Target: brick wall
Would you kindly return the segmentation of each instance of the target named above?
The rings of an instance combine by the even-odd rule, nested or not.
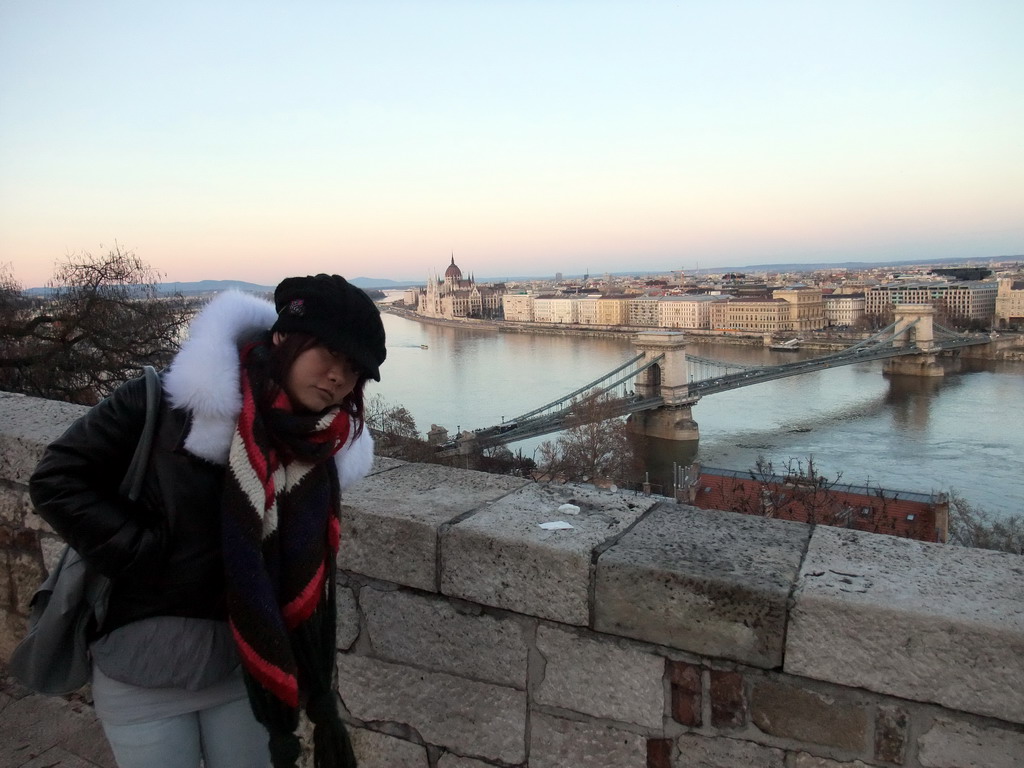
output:
[[[487,766],[622,768],[906,766],[910,768],[1005,767],[1019,765],[1024,757],[1024,569],[1021,557],[940,546],[854,531],[701,510],[656,498],[613,493],[585,486],[552,486],[435,466],[380,460],[373,474],[345,496],[339,594],[339,689],[363,768],[480,768]],[[74,413],[66,406],[0,394],[0,555],[2,562],[0,645],[6,654],[24,623],[27,596],[59,545],[26,506],[23,483],[42,446]],[[580,508],[578,515],[558,511],[565,502]],[[548,531],[547,522],[564,522],[573,527]]]

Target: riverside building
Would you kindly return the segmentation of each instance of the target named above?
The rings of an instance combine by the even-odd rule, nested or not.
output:
[[[835,294],[823,297],[826,327],[848,326],[855,326],[865,317],[865,296],[861,294],[854,294],[844,295]]]
[[[427,317],[451,319],[458,318],[501,318],[503,306],[502,298],[506,291],[506,286],[502,283],[479,285],[472,276],[464,279],[461,269],[456,265],[453,257],[442,278],[428,277],[425,289],[418,292],[416,307],[418,313]]]
[[[944,282],[909,281],[889,283],[871,288],[866,292],[865,311],[867,315],[875,315],[890,311],[898,304],[911,304],[930,305],[943,312],[949,317],[991,324],[995,316],[998,287],[997,282],[983,281]]]
[[[1024,275],[1015,277],[1004,277],[999,279],[995,313],[995,326],[1000,329],[1024,329]]]

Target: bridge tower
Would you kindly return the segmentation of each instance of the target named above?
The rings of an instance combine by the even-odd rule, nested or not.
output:
[[[638,412],[629,417],[630,428],[649,437],[678,441],[697,441],[699,437],[698,426],[692,417],[691,407],[699,400],[688,392],[685,336],[682,332],[660,331],[639,332],[633,339],[634,346],[646,356],[643,364],[663,354],[663,359],[646,370],[637,377],[635,385],[636,394],[640,397],[663,397],[664,405],[654,409]]]
[[[902,347],[916,345],[923,353],[892,358],[887,361],[883,373],[890,374],[924,376],[944,376],[944,369],[939,363],[935,352],[934,327],[935,308],[929,305],[904,304],[894,306],[895,323],[893,347]]]

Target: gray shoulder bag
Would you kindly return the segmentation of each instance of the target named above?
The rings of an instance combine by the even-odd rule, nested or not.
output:
[[[78,689],[91,679],[91,666],[88,648],[88,632],[92,626],[101,626],[106,614],[111,585],[110,580],[89,568],[75,550],[65,546],[57,564],[32,597],[28,632],[12,653],[8,665],[9,672],[22,684],[37,692],[50,695],[62,695]],[[139,498],[153,441],[162,392],[158,374],[152,366],[144,366],[147,402],[145,424],[128,470],[119,489],[121,495],[135,502]]]

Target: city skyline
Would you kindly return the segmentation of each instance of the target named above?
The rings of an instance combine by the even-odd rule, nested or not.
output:
[[[1005,257],[1024,252],[1024,102],[1024,52],[1014,38],[1024,19],[1024,6],[1013,2],[783,3],[455,2],[310,3],[299,6],[185,2],[174,6],[0,1],[0,260],[25,287],[43,284],[64,255],[120,247],[134,251],[170,282],[229,278],[271,285],[289,273],[326,271],[401,281],[420,280],[454,255],[457,263],[479,276],[689,270],[752,264]]]

